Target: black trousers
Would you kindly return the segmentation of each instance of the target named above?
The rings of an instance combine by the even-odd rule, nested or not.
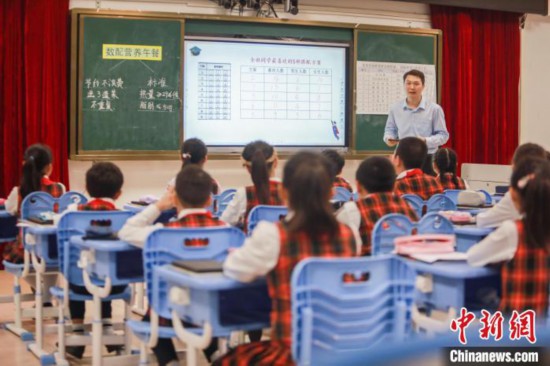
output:
[[[85,311],[85,302],[81,301],[69,300],[69,307],[72,320],[73,319],[84,319]],[[101,301],[102,317],[104,319],[110,319],[112,316],[112,312],[111,301]],[[90,295],[85,287],[69,284],[70,289],[77,294]],[[111,294],[118,294],[124,292],[127,286],[113,286],[111,290]]]
[[[432,176],[436,176],[436,174],[433,168],[433,154],[428,154],[426,158],[422,167],[422,169],[424,173]]]

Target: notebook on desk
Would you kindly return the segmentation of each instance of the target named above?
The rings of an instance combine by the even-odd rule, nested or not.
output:
[[[199,274],[214,273],[223,273],[223,263],[221,262],[209,260],[192,261],[186,260],[177,260],[172,263],[175,267],[191,272]]]

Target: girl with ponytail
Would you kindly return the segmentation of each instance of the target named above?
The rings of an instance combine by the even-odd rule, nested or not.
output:
[[[257,140],[247,144],[243,150],[241,157],[244,166],[250,174],[253,185],[238,189],[234,197],[220,218],[231,225],[243,224],[246,229],[246,219],[250,211],[257,205],[282,205],[282,200],[280,196],[280,181],[274,178],[274,174],[277,166],[278,160],[275,149],[267,143],[261,140]]]
[[[204,166],[208,159],[207,155],[208,151],[207,147],[203,141],[197,138],[190,138],[185,140],[181,146],[180,153],[180,157],[182,161],[182,169],[188,166],[193,165],[197,165],[204,169]],[[219,183],[213,178],[212,194],[217,194],[221,193],[221,189]],[[169,183],[173,186],[175,186],[175,178]]]
[[[467,184],[462,178],[457,176],[457,155],[455,151],[449,148],[441,148],[434,154],[434,169],[437,174],[437,178],[444,190],[451,189],[456,189],[463,190],[467,189]]]
[[[248,282],[260,277],[266,276],[268,288],[272,303],[271,324],[271,336],[269,341],[255,342],[239,346],[231,351],[222,358],[215,361],[213,365],[293,365],[291,350],[292,345],[291,328],[292,321],[290,280],[293,269],[301,260],[311,257],[351,257],[356,256],[361,245],[358,232],[336,221],[330,202],[332,191],[332,168],[329,161],[320,154],[311,152],[299,152],[288,160],[284,168],[282,195],[289,208],[289,214],[285,220],[277,223],[260,222],[251,235],[242,246],[229,254],[224,264],[224,274],[239,281]]]
[[[5,203],[6,211],[13,215],[17,215],[22,201],[29,194],[36,191],[43,191],[48,193],[55,197],[59,197],[65,192],[65,188],[63,184],[51,181],[48,176],[53,171],[51,150],[47,145],[41,144],[34,144],[27,148],[24,155],[21,178],[19,187],[14,187],[10,193]],[[19,263],[23,262],[23,250],[20,238],[17,238],[16,242],[8,243],[4,249],[4,259],[10,262]]]
[[[550,217],[550,163],[546,159],[530,158],[521,161],[514,165],[514,170],[512,174],[510,192],[513,203],[521,215],[521,219],[506,221],[496,230],[478,244],[469,249],[467,253],[468,261],[471,265],[480,266],[491,263],[504,262],[501,269],[502,285],[502,292],[500,310],[504,313],[510,314],[514,310],[521,313],[525,310],[532,310],[536,312],[539,320],[548,316],[550,273]]]

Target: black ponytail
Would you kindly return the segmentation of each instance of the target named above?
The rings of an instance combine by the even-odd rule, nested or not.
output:
[[[334,216],[330,200],[332,192],[332,164],[320,154],[304,151],[296,154],[289,159],[285,165],[284,170],[283,185],[288,192],[289,207],[293,210],[294,214],[287,225],[290,232],[304,231],[314,239],[324,233],[334,236],[338,234],[338,224]]]
[[[436,166],[439,171],[440,175],[440,179],[442,183],[447,182],[448,178],[445,174],[451,174],[451,180],[456,186],[460,186],[456,172],[457,166],[457,155],[455,151],[449,148],[442,148],[437,151],[434,157],[434,161]]]
[[[515,163],[511,179],[511,185],[520,196],[521,206],[524,215],[523,219],[527,244],[532,247],[536,247],[545,248],[548,253],[550,253],[550,225],[548,225],[550,218],[550,178],[550,163],[546,159],[536,158],[527,158]]]
[[[275,159],[275,151],[273,147],[264,141],[258,140],[246,145],[242,153],[242,157],[246,164],[250,169],[251,176],[256,192],[260,204],[267,204],[269,201],[269,174]]]
[[[206,158],[208,151],[206,146],[203,141],[197,138],[191,138],[186,140],[185,140],[181,147],[180,151],[182,162],[182,168],[189,164],[201,164]]]
[[[19,191],[22,199],[26,197],[30,193],[41,190],[41,181],[42,177],[45,173],[45,168],[52,163],[52,155],[51,150],[47,145],[39,144],[34,144],[27,148],[25,152]]]

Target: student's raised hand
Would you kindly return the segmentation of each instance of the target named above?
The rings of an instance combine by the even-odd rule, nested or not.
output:
[[[155,204],[160,211],[164,211],[172,208],[175,207],[175,192],[174,187],[170,186],[163,195]]]

